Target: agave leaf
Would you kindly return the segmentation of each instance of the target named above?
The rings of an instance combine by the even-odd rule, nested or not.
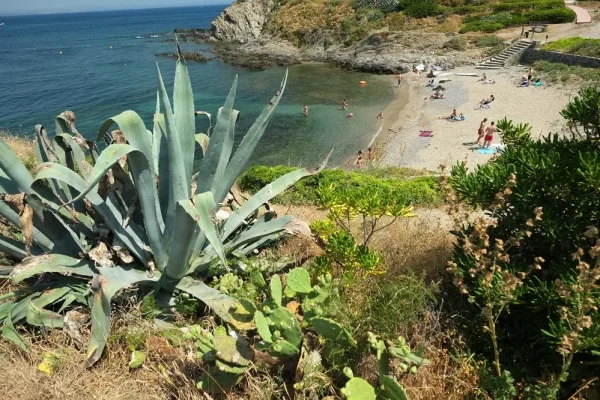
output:
[[[2,335],[7,339],[11,341],[25,351],[29,353],[29,348],[25,342],[23,341],[21,337],[17,332],[12,322],[12,316],[10,312],[9,312],[8,316],[5,320],[4,326],[2,329]]]
[[[101,275],[99,279],[99,286],[94,292],[92,307],[92,336],[88,345],[87,359],[85,365],[87,369],[98,361],[101,356],[106,344],[110,331],[110,302],[114,295],[120,290],[130,285],[143,281],[157,281],[159,274],[151,278],[147,276],[145,272],[137,269],[111,268],[97,267]]]
[[[287,69],[281,84],[280,89],[256,120],[245,135],[230,161],[224,174],[222,182],[217,187],[215,191],[215,200],[220,203],[224,198],[239,176],[243,173],[254,150],[265,131],[266,127],[272,116],[275,109],[284,93],[288,75]]]
[[[270,235],[280,232],[285,231],[288,224],[293,221],[293,217],[289,216],[285,216],[266,222],[256,224],[249,229],[244,231],[234,240],[230,241],[225,244],[225,250],[228,252],[232,251],[246,244]]]
[[[63,327],[64,323],[64,319],[61,315],[39,307],[32,302],[30,302],[28,306],[28,312],[27,310],[26,320],[28,324],[36,326],[52,328],[58,328]]]
[[[81,175],[86,179],[91,171],[92,167],[89,162],[87,162],[84,151],[79,144],[75,141],[71,135],[64,133],[56,136],[55,139],[57,145],[63,148],[69,147],[73,153],[74,158]]]
[[[10,148],[4,141],[0,140],[0,167],[10,182],[2,182],[4,188],[9,194],[26,193],[32,193],[31,184],[33,183],[33,179],[25,167]]]
[[[169,159],[168,142],[166,136],[165,118],[163,114],[156,113],[154,117],[153,145],[155,165],[155,172],[159,178],[158,184],[159,202],[163,219],[166,220],[168,216],[168,209],[170,194],[172,189],[169,184]],[[159,106],[157,102],[157,110]]]
[[[240,256],[245,256],[256,249],[264,247],[272,243],[276,242],[289,234],[286,230],[280,231],[264,236],[258,240],[248,243],[237,248],[234,253]]]
[[[211,191],[215,192],[217,188],[223,180],[223,175],[229,162],[233,148],[235,131],[235,126],[237,122],[239,115],[239,111],[233,109],[230,114],[230,120],[227,128],[227,132],[224,138],[219,160],[212,187],[211,186]],[[220,109],[218,115],[220,115],[221,111]]]
[[[177,52],[178,58],[176,64],[173,97],[173,107],[174,117],[178,139],[181,150],[186,177],[186,182],[191,182],[194,154],[195,117],[195,111],[193,93],[186,63],[182,54],[179,44],[177,42]]]
[[[23,259],[27,256],[27,252],[23,243],[19,241],[0,235],[0,251],[8,254],[18,259]],[[31,247],[31,254],[41,254],[42,251],[36,247]]]
[[[12,310],[12,321],[15,323],[25,318],[26,318],[28,311],[30,302],[32,302],[38,307],[42,308],[48,305],[54,304],[64,298],[71,290],[67,283],[59,283],[61,286],[50,289],[43,292],[35,292],[18,302]]]
[[[241,206],[241,207],[231,214],[225,223],[223,229],[222,239],[225,240],[254,212],[262,205],[288,188],[304,177],[318,173],[326,166],[331,152],[318,169],[312,171],[302,168],[284,175],[264,187]]]
[[[85,188],[74,201],[84,197],[97,186],[98,182],[105,176],[108,170],[124,156],[128,154],[129,162],[138,193],[143,212],[144,221],[148,238],[158,269],[162,270],[166,263],[167,255],[162,240],[162,231],[164,227],[158,201],[158,195],[153,174],[151,169],[151,165],[143,153],[131,145],[123,144],[112,144],[101,153],[87,180]],[[115,118],[123,132],[130,132],[143,129],[143,123],[135,113],[126,115],[122,114]],[[146,134],[138,132],[138,134]]]
[[[198,236],[198,226],[192,217],[189,210],[192,208],[190,200],[183,200],[178,203],[175,215],[175,228],[174,237],[178,240],[174,240],[171,246],[170,254],[167,265],[164,271],[164,275],[173,281],[177,281],[187,274],[189,266],[189,262],[193,246]]]
[[[40,163],[49,162],[56,162],[57,158],[54,152],[50,149],[51,143],[47,135],[46,130],[42,125],[35,125],[36,138],[35,145],[36,154]],[[50,187],[52,191],[64,201],[66,199],[61,196],[62,189],[59,183],[54,180],[49,180],[48,182]]]
[[[216,205],[211,192],[205,192],[193,197],[194,205],[194,209],[186,205],[185,209],[197,223],[206,238],[214,249],[222,263],[227,268],[227,262],[222,241],[217,233],[216,228],[212,219]]]
[[[203,133],[195,134],[195,142],[196,142],[194,155],[193,172],[194,174],[198,172],[201,166],[202,162],[207,150],[210,139],[208,135]]]
[[[96,210],[104,219],[109,228],[113,231],[131,252],[141,261],[146,265],[147,263],[143,249],[144,245],[144,233],[136,224],[132,222],[125,228],[123,226],[123,217],[114,204],[111,196],[109,195],[105,202],[95,190],[87,192],[86,198],[94,205]],[[63,181],[73,187],[81,193],[83,193],[86,185],[84,180],[74,172],[59,164],[53,163],[45,163],[40,165],[36,176],[36,180],[51,178]]]
[[[170,185],[169,200],[167,210],[167,216],[165,220],[165,231],[163,237],[163,241],[169,249],[171,242],[174,229],[175,215],[175,211],[177,202],[190,199],[191,182],[186,180],[186,175],[183,157],[176,130],[177,129],[174,117],[168,96],[160,71],[157,64],[160,97],[163,103],[165,119],[165,134],[167,138],[169,157],[169,180]]]
[[[26,279],[41,273],[52,273],[71,274],[90,277],[94,275],[92,269],[94,265],[93,261],[78,259],[63,255],[57,254],[47,254],[35,257],[28,257],[15,267],[11,275],[11,281],[16,284]]]
[[[197,193],[210,192],[216,179],[221,179],[217,174],[222,172],[219,168],[224,150],[227,151],[224,147],[225,142],[228,141],[228,136],[231,130],[231,117],[233,110],[233,104],[236,92],[238,78],[236,76],[223,107],[219,111],[215,128],[206,153],[201,165],[200,172],[197,181]]]
[[[222,293],[215,289],[208,286],[201,281],[192,279],[184,276],[176,287],[178,289],[188,293],[201,301],[205,304],[217,315],[224,321],[234,326],[238,327],[241,323],[233,318],[231,314],[231,310],[243,307],[237,300]]]

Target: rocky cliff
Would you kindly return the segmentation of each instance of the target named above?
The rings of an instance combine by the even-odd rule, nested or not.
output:
[[[247,43],[256,40],[261,34],[276,3],[271,0],[238,0],[222,12],[212,23],[212,33],[214,38],[222,42],[237,43]]]

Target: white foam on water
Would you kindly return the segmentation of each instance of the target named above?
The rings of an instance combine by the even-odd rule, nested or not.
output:
[[[382,130],[383,126],[381,126],[377,131],[373,137],[372,138],[368,145],[368,147],[372,147],[377,137],[378,137]]]

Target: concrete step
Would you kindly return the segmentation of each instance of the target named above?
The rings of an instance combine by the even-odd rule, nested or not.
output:
[[[474,68],[476,69],[495,70],[499,70],[503,68],[502,67],[492,66],[483,66],[479,65]]]

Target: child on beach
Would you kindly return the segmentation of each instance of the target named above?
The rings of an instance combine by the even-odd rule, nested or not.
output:
[[[481,139],[484,137],[486,128],[487,118],[484,118],[481,122],[478,131],[478,137],[476,143],[478,146],[479,144]]]
[[[363,150],[359,150],[357,156],[357,157],[353,165],[353,166],[357,166],[358,168],[362,168],[364,165],[364,161],[362,157],[363,152],[361,151]]]
[[[303,110],[303,114],[306,116],[308,116],[308,111],[309,113],[308,106],[305,104],[304,103]]]
[[[494,134],[496,129],[494,121],[492,121],[490,125],[486,130],[486,134],[484,139],[483,146],[485,148],[489,148],[493,140]]]

